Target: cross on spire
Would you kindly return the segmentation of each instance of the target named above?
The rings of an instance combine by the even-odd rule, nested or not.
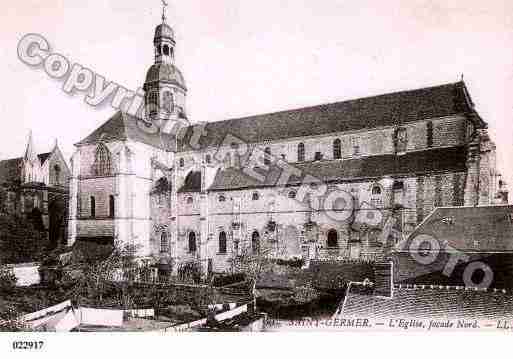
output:
[[[162,1],[162,20],[164,24],[166,21],[166,8],[168,7],[168,3],[164,0],[160,0]]]

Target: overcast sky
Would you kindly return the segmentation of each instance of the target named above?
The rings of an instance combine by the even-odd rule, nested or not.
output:
[[[513,128],[513,2],[509,0],[464,0],[453,1],[409,0],[397,1],[289,0],[246,0],[188,1],[169,0],[168,20],[177,35],[176,63],[185,75],[189,91],[187,109],[192,122],[211,121],[288,109],[458,81],[462,73],[479,112],[490,125],[490,131],[497,144],[501,168],[507,180],[513,184],[513,147],[511,143]],[[0,135],[0,158],[21,157],[29,130],[33,131],[39,152],[48,151],[57,137],[67,159],[71,156],[74,144],[85,137],[113,114],[110,107],[95,109],[84,103],[84,94],[69,96],[62,92],[62,82],[51,79],[43,70],[30,68],[17,58],[17,44],[26,33],[39,33],[48,39],[53,50],[130,89],[142,86],[146,72],[153,62],[153,32],[161,17],[160,1],[102,0],[77,1],[73,0],[26,0],[3,6],[0,22],[1,59],[0,114],[4,127]]]

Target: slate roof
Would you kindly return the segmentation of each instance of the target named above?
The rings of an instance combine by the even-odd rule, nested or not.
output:
[[[396,176],[432,172],[455,171],[466,171],[466,151],[464,147],[453,147],[451,148],[440,148],[423,151],[412,152],[399,156],[393,154],[367,157],[358,159],[320,161],[289,164],[303,173],[301,177],[292,176],[289,180],[289,185],[302,183],[301,179],[308,174],[323,182],[345,181],[366,178],[372,178],[386,176]],[[265,180],[261,182],[236,167],[218,171],[210,188],[211,191],[264,187],[271,187],[277,184],[283,170],[275,165],[267,171],[260,169],[254,170],[264,176]]]
[[[399,92],[335,103],[254,116],[215,122],[206,123],[206,135],[200,138],[200,147],[216,146],[222,143],[228,134],[237,137],[247,143],[253,143],[298,137],[320,135],[330,133],[386,126],[394,126],[420,120],[462,114],[469,114],[468,118],[477,122],[479,126],[486,127],[486,124],[473,109],[473,104],[463,81],[439,86]],[[188,144],[194,132],[192,125],[178,146],[179,151],[191,150]]]
[[[197,171],[191,171],[187,176],[184,182],[184,184],[178,191],[178,193],[195,192],[201,192],[201,172]]]
[[[420,319],[471,319],[492,320],[513,318],[513,295],[510,291],[505,293],[501,290],[496,291],[489,289],[485,291],[472,288],[457,287],[423,286],[409,286],[408,288],[395,286],[393,298],[376,297],[362,289],[362,285],[357,283],[351,283],[348,288],[343,305],[336,312],[335,317],[342,318],[358,317],[363,318],[382,318],[407,319],[411,318]]]
[[[88,136],[76,145],[93,144],[102,141],[108,142],[111,141],[124,141],[128,139],[146,144],[155,147],[163,149],[174,150],[176,149],[176,142],[173,136],[168,134],[154,133],[150,127],[147,131],[142,130],[143,126],[145,126],[145,122],[138,118],[119,111]]]
[[[513,206],[509,205],[497,206],[459,207],[444,207],[436,208],[410,235],[407,239],[401,242],[396,245],[396,250],[401,250],[406,248],[410,248],[411,241],[418,236],[423,234],[432,236],[440,241],[441,248],[448,246],[463,251],[478,251],[482,252],[513,251]]]

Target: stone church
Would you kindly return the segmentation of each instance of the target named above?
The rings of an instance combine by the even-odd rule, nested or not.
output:
[[[20,157],[0,161],[0,180],[1,190],[5,192],[6,210],[10,213],[20,215],[32,220],[36,229],[46,232],[52,246],[66,245],[68,241],[67,228],[68,213],[68,182],[71,172],[56,141],[51,152],[37,154],[31,132],[29,136],[24,155]]]
[[[77,144],[71,166],[68,246],[82,240],[103,243],[119,241],[138,245],[140,256],[161,265],[164,270],[175,270],[181,263],[200,262],[205,271],[221,272],[229,270],[233,257],[245,253],[260,253],[267,248],[275,249],[273,253],[283,258],[377,258],[400,239],[401,235],[410,233],[437,206],[472,206],[507,203],[507,190],[496,168],[495,147],[487,132],[487,123],[480,117],[464,81],[341,102],[223,121],[183,126],[180,131],[152,133],[139,123],[182,123],[188,122],[186,102],[187,88],[184,76],[175,65],[176,46],[174,32],[164,19],[156,28],[154,39],[154,62],[147,72],[144,85],[146,106],[142,118],[120,111]],[[352,208],[342,219],[328,215],[321,194],[339,190],[347,195],[337,209]],[[379,218],[370,225],[358,224],[359,211],[380,213]],[[283,170],[286,166],[292,174],[283,179]],[[392,230],[385,228],[392,217]]]

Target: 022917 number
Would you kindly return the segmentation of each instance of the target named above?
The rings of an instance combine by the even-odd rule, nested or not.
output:
[[[40,350],[44,347],[44,342],[42,341],[13,341],[12,346],[13,350]]]

